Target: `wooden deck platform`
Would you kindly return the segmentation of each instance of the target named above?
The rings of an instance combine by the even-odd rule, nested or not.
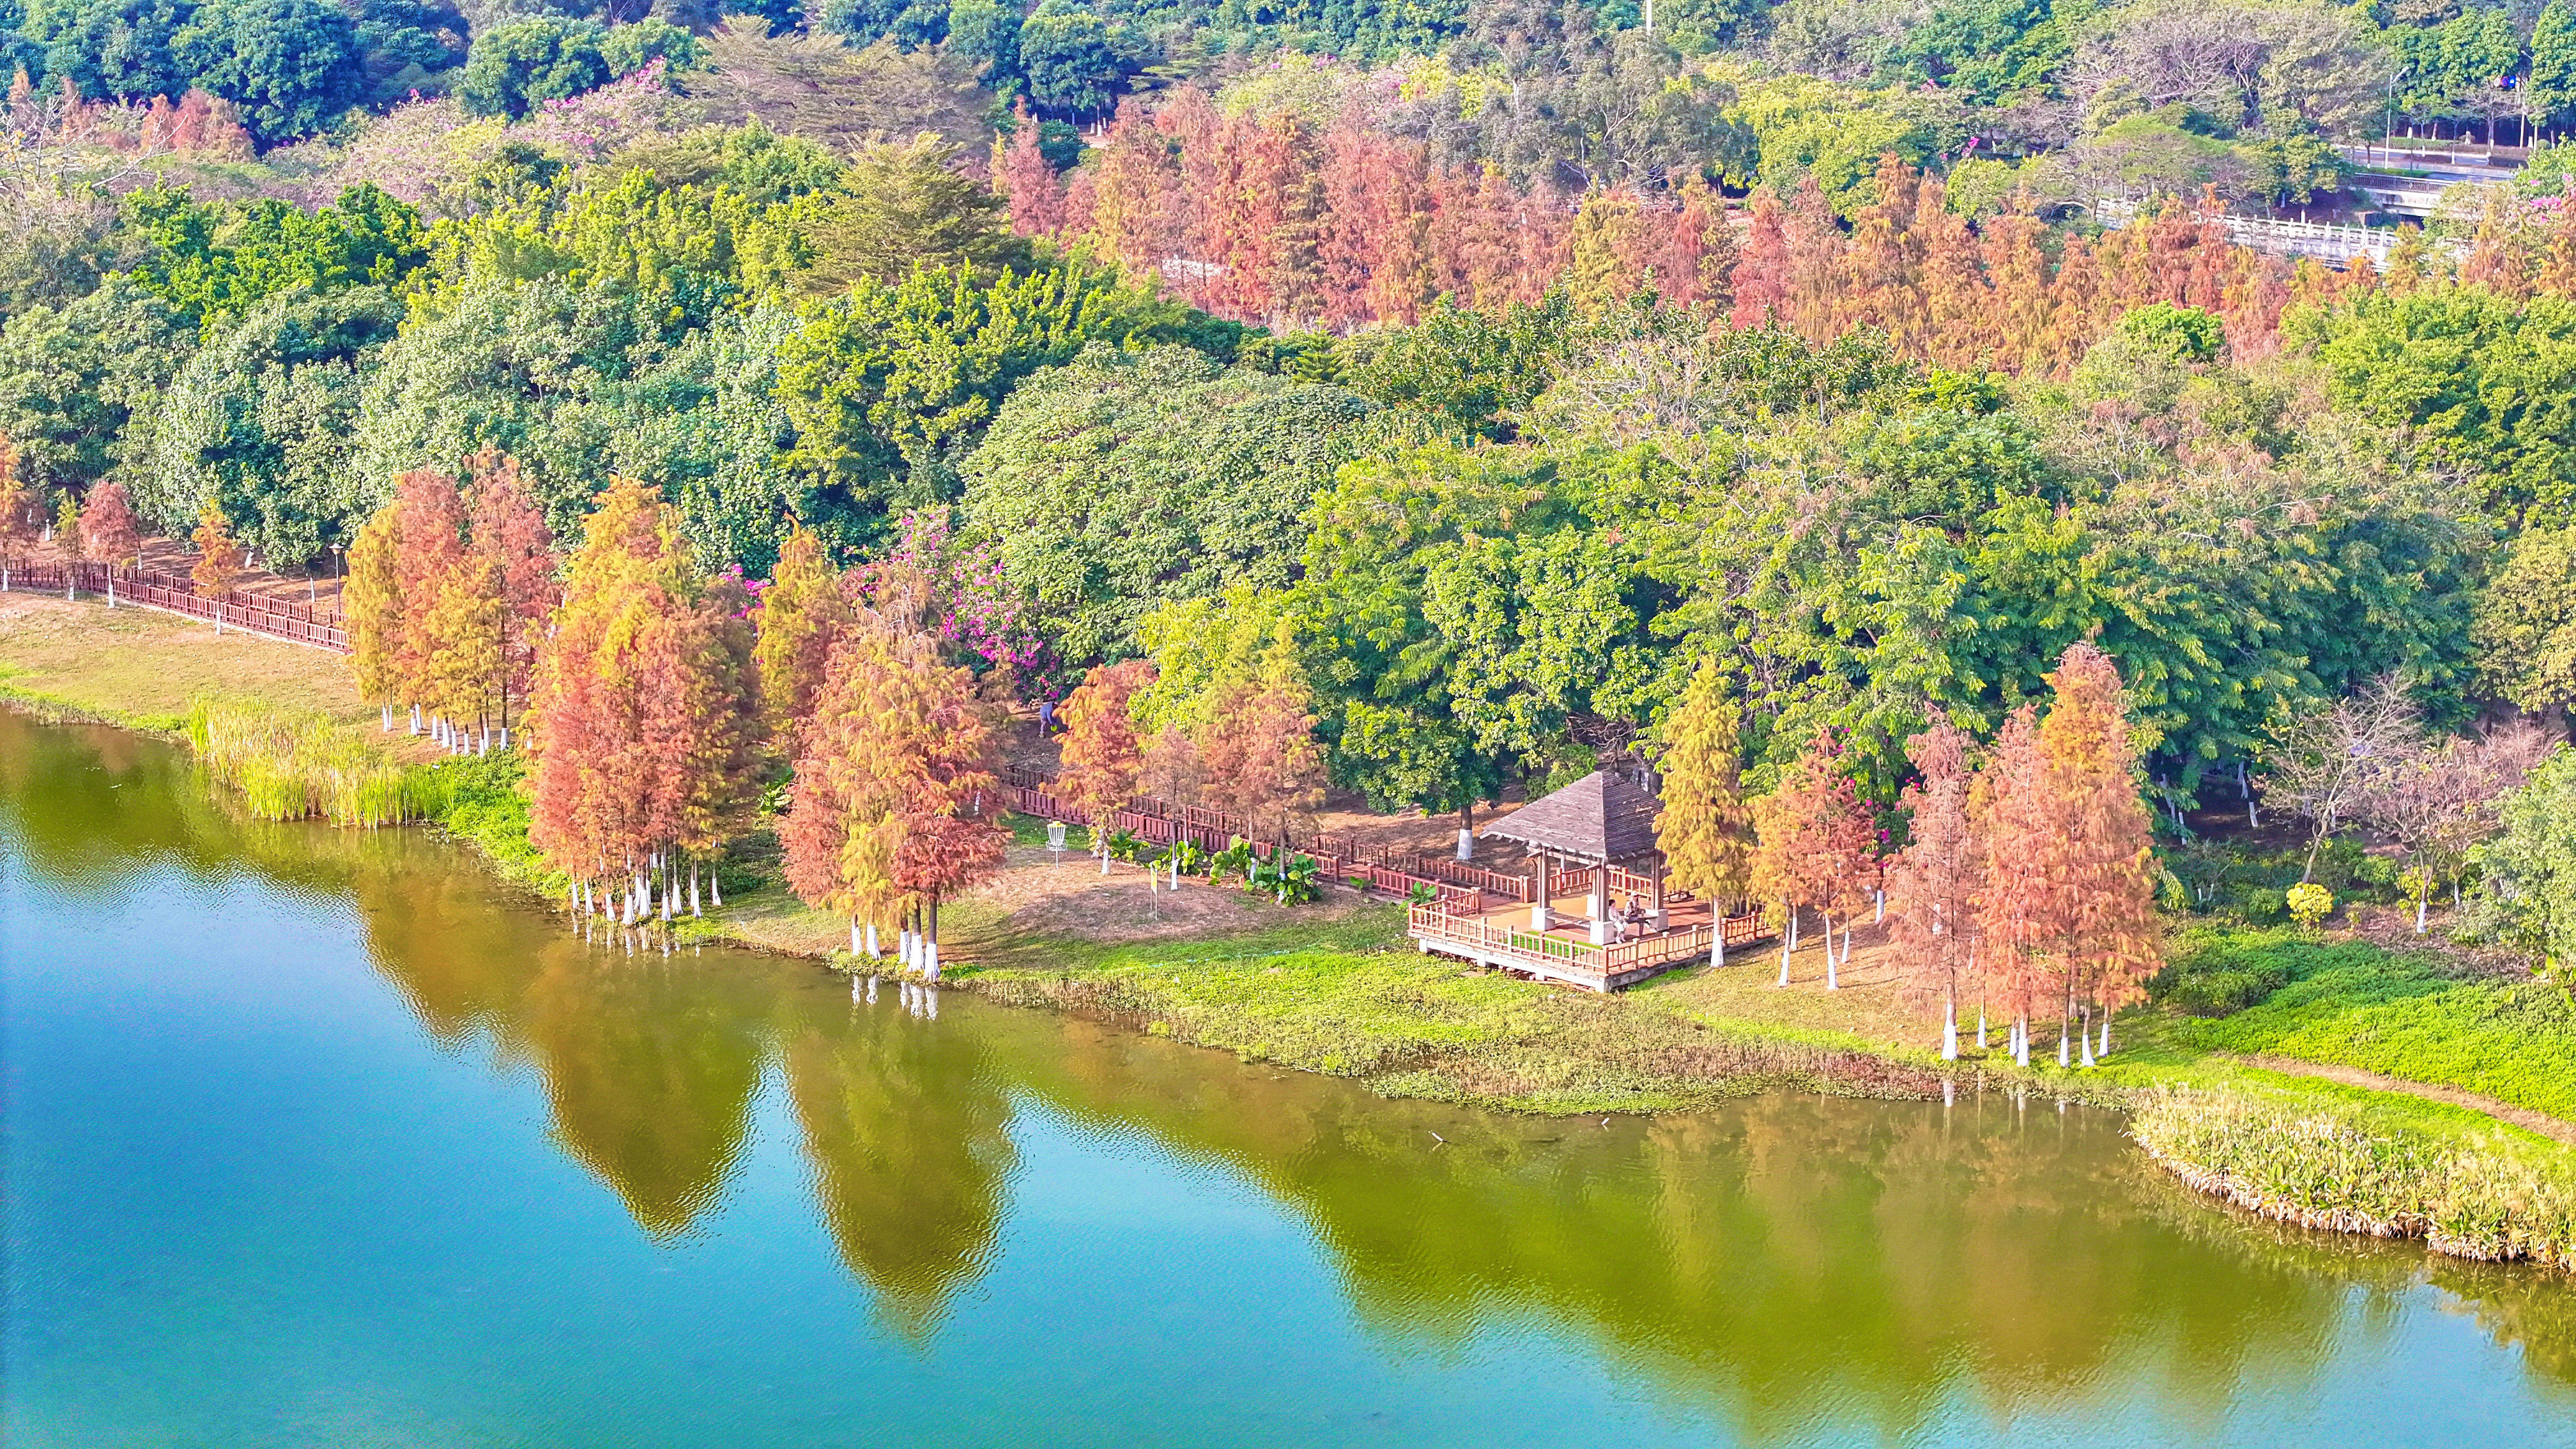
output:
[[[1420,951],[1454,956],[1481,964],[1598,992],[1614,991],[1669,968],[1707,961],[1714,943],[1712,912],[1704,902],[1680,901],[1670,903],[1668,928],[1604,946],[1591,945],[1582,896],[1557,902],[1550,930],[1532,929],[1532,907],[1514,902],[1470,915],[1448,904],[1418,905],[1409,910],[1409,930]],[[1772,936],[1758,912],[1726,918],[1722,924],[1729,953]]]

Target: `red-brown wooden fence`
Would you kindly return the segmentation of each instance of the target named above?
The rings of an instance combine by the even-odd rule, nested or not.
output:
[[[1299,837],[1291,834],[1286,849],[1316,858],[1320,875],[1333,880],[1364,882],[1366,888],[1408,898],[1418,889],[1428,889],[1445,909],[1481,911],[1488,891],[1508,901],[1529,900],[1530,883],[1524,878],[1490,871],[1423,853],[1364,848],[1351,839],[1328,836]],[[1249,840],[1256,859],[1272,860],[1280,847],[1276,841],[1253,839],[1249,823],[1230,812],[1138,796],[1113,815],[1108,827],[1160,846],[1186,840],[1213,854],[1226,848],[1236,839]],[[1006,764],[999,773],[1020,813],[1062,821],[1078,820],[1081,816],[1051,792],[1052,778],[1024,765]]]
[[[155,570],[116,569],[115,596],[119,604],[130,603],[212,622],[219,609],[224,627],[344,653],[349,651],[346,632],[337,615],[325,609],[235,590],[217,600],[200,596],[189,579]],[[7,581],[10,591],[62,593],[68,588],[102,597],[108,593],[110,565],[93,562],[52,562],[10,569]]]

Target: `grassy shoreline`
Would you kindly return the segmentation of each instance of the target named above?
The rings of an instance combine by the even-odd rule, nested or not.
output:
[[[2143,1151],[2193,1188],[2267,1217],[2337,1231],[2421,1239],[2434,1253],[2576,1266],[2576,1152],[2467,1108],[2247,1066],[2233,1055],[2252,1048],[2304,1059],[2424,1066],[2439,1056],[2418,1034],[2386,1049],[2387,1012],[2431,1000],[2465,1022],[2485,1008],[2458,995],[2485,989],[2342,950],[2290,968],[2276,1002],[2212,1022],[2145,1008],[2120,1018],[2121,1052],[2097,1070],[2017,1069],[1997,1051],[1944,1064],[1888,990],[1775,988],[1770,952],[1724,969],[1675,971],[1613,997],[1590,997],[1414,952],[1395,906],[1235,910],[1232,925],[1120,940],[1032,926],[988,899],[956,906],[950,984],[1007,1004],[1073,1012],[1258,1063],[1353,1078],[1379,1093],[1539,1114],[1673,1113],[1772,1088],[1903,1099],[1991,1089],[2126,1108]],[[43,715],[174,734],[181,722],[173,685],[242,664],[241,694],[345,719],[365,716],[336,657],[227,635],[227,658],[203,658],[212,631],[82,604],[0,615],[0,699]],[[889,968],[849,958],[845,925],[803,910],[754,850],[729,867],[727,905],[681,935],[819,959],[839,970]],[[551,898],[555,884],[530,846],[511,761],[442,760],[439,823],[514,883]],[[2489,1054],[2461,1070],[2428,1072],[2543,1111],[2560,1105],[2561,1081]]]

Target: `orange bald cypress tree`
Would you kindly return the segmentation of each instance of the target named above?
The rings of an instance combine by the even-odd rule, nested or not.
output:
[[[2047,853],[2054,955],[2063,984],[2068,1025],[2084,1019],[2097,1007],[2102,1015],[2101,1051],[2108,1053],[2110,1014],[2144,996],[2144,982],[2161,965],[2154,905],[2154,872],[2149,815],[2136,787],[2134,758],[2116,665],[2091,643],[2071,645],[2048,680],[2056,693],[2038,736],[2048,807],[2056,833]],[[2090,1034],[2085,1034],[2080,1055],[2089,1066],[2096,1054]],[[2067,1065],[2065,1033],[2061,1032],[2060,1065]]]
[[[1120,664],[1095,666],[1068,699],[1063,714],[1067,732],[1062,751],[1062,769],[1057,782],[1057,794],[1081,812],[1092,829],[1103,875],[1110,871],[1110,822],[1136,790],[1143,767],[1144,752],[1129,711],[1134,694],[1154,677],[1150,661],[1134,660]]]
[[[1843,746],[1828,733],[1817,735],[1756,812],[1755,877],[1778,895],[1786,910],[1780,985],[1787,986],[1798,910],[1817,908],[1824,922],[1828,990],[1839,988],[1834,919],[1843,915],[1847,934],[1851,918],[1877,877],[1878,835],[1873,814],[1842,767]]]
[[[1977,905],[1987,999],[2004,1011],[2010,1024],[2009,1052],[2019,1065],[2028,1065],[2031,1013],[2045,997],[2052,959],[2054,902],[2051,883],[2040,867],[2049,853],[2056,832],[2046,796],[2047,783],[2038,746],[2036,711],[2027,705],[2008,716],[1971,788],[1971,829],[1984,842],[1986,867]]]
[[[1972,780],[1965,733],[1945,720],[1907,741],[1907,752],[1920,778],[1906,787],[1901,803],[1909,813],[1909,841],[1888,870],[1888,885],[1901,985],[1910,1000],[1941,1003],[1944,1019],[1943,1060],[1957,1059],[1957,1006],[1963,991],[1973,986],[1977,929],[1975,905],[1983,864],[1969,809]]]

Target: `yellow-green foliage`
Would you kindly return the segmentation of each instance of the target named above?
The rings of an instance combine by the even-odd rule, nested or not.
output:
[[[190,746],[213,779],[238,791],[255,817],[279,820],[322,818],[339,824],[369,827],[401,823],[436,816],[442,804],[443,782],[434,772],[393,761],[359,730],[321,714],[250,701],[198,699],[192,703],[185,730]]]
[[[2565,1152],[2545,1142],[2436,1108],[2357,1095],[2344,1102],[2247,1086],[2217,1090],[2170,1088],[2146,1093],[2135,1110],[2130,1132],[2154,1157],[2194,1186],[2265,1215],[2306,1226],[2392,1237],[2420,1237],[2437,1252],[2479,1260],[2527,1259],[2576,1267],[2576,1171]]]

